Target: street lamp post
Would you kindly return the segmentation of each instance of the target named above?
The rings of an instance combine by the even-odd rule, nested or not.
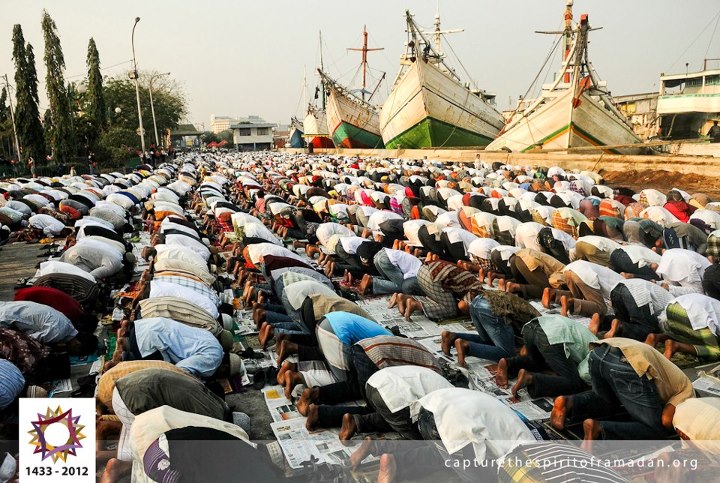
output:
[[[140,97],[138,72],[134,46],[134,36],[136,25],[140,21],[140,17],[136,17],[132,32],[131,40],[133,59],[133,76],[135,83],[137,105],[139,124],[139,128],[138,132],[141,140],[142,157],[144,157],[145,149],[145,144],[143,123],[142,118]]]
[[[18,163],[22,162],[21,156],[21,152],[18,137],[17,132],[12,101],[12,96],[10,90],[10,86],[7,74],[4,75],[9,104],[9,110],[11,117],[12,124],[14,137],[16,154]]]
[[[155,116],[153,99],[152,90],[152,86],[153,80],[161,76],[170,75],[167,71],[166,73],[156,74],[150,77],[149,84],[149,89],[148,87],[149,92],[151,108],[152,117],[155,136],[155,141],[156,148],[160,147],[159,139],[156,121],[156,116]]]

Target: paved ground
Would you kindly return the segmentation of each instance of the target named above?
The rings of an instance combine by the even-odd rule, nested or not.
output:
[[[48,257],[37,258],[42,254],[46,254],[47,245],[33,244],[29,244],[25,242],[19,242],[5,245],[0,248],[0,301],[8,301],[13,300],[16,282],[21,278],[31,277],[35,274],[37,265]]]

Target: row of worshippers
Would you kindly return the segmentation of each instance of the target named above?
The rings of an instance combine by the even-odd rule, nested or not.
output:
[[[113,308],[108,306],[109,293],[125,284],[132,275],[135,260],[129,240],[140,229],[135,223],[143,209],[141,203],[149,199],[158,188],[168,183],[174,174],[171,165],[153,171],[149,166],[142,166],[127,175],[117,172],[102,175],[68,176],[53,178],[16,179],[0,185],[0,220],[11,233],[10,240],[31,242],[59,240],[63,244],[57,251],[54,246],[42,256],[53,255],[48,260],[40,263],[34,278],[21,282],[12,302],[0,302],[0,357],[4,366],[0,394],[0,416],[4,422],[16,421],[18,397],[46,397],[54,381],[71,378],[71,358],[97,355],[100,349],[97,336],[98,320]],[[72,396],[91,396],[88,385],[81,384]]]
[[[104,481],[117,481],[132,472],[133,482],[153,476],[143,470],[143,458],[147,461],[148,446],[171,427],[159,426],[163,428],[141,446],[137,444],[133,421],[146,412],[168,405],[176,421],[183,419],[182,411],[190,412],[189,421],[196,417],[207,429],[197,433],[211,439],[218,434],[227,434],[247,440],[247,432],[232,422],[242,420],[247,430],[247,416],[230,410],[224,399],[225,390],[218,381],[235,379],[244,376],[241,358],[233,352],[233,305],[222,302],[221,295],[230,280],[219,276],[222,261],[201,220],[197,220],[209,199],[224,199],[224,180],[219,176],[200,175],[211,170],[209,165],[187,161],[178,167],[175,181],[165,189],[158,189],[145,205],[145,224],[151,236],[151,244],[141,249],[141,256],[150,262],[149,268],[143,273],[132,291],[133,297],[118,331],[117,345],[112,359],[105,364],[98,391],[98,410],[103,416],[99,432],[104,446],[116,437],[120,442],[116,450],[101,450],[99,457],[105,462]],[[176,470],[188,477],[189,468],[176,461]],[[150,429],[147,423],[142,423],[139,430],[145,439]],[[248,450],[247,458],[254,459],[255,448],[248,446],[236,451]],[[191,433],[177,432],[187,438]]]
[[[96,354],[99,349],[95,333],[99,319],[109,308],[106,303],[108,293],[128,281],[133,271],[134,259],[131,246],[126,239],[134,231],[133,218],[141,212],[140,202],[149,198],[152,192],[168,182],[173,174],[171,168],[159,169],[153,173],[142,165],[138,170],[126,175],[119,173],[54,178],[18,179],[2,185],[3,213],[18,240],[36,241],[40,238],[65,238],[63,246],[52,258],[40,263],[31,285],[17,290],[13,302],[0,302],[0,356],[17,367],[13,377],[15,391],[5,393],[0,408],[11,419],[16,413],[16,397],[21,394],[46,395],[49,382],[70,377],[70,356],[84,356]]]
[[[590,310],[583,307],[599,299],[593,310],[603,304],[605,316],[612,307],[610,294],[618,285],[626,288],[630,294],[632,285],[651,284],[665,301],[655,315],[671,306],[712,305],[713,299],[701,294],[705,290],[702,280],[711,262],[695,250],[700,249],[704,254],[713,243],[705,235],[705,248],[690,244],[677,248],[673,245],[679,237],[653,221],[637,217],[615,226],[622,226],[622,242],[642,240],[638,248],[611,254],[626,246],[612,241],[607,235],[587,235],[580,237],[538,222],[507,223],[516,246],[504,246],[490,236],[472,238],[458,230],[451,238],[447,227],[473,233],[460,223],[460,215],[451,213],[446,227],[438,229],[437,220],[442,214],[423,226],[435,225],[433,243],[419,243],[420,250],[399,250],[402,243],[412,241],[404,236],[404,225],[409,222],[393,210],[376,208],[364,222],[360,204],[374,202],[372,197],[352,200],[324,188],[323,181],[337,181],[326,188],[337,188],[339,172],[286,177],[293,170],[279,170],[270,164],[259,168],[255,159],[235,172],[236,204],[251,209],[255,221],[245,213],[219,214],[216,228],[234,245],[236,273],[247,278],[245,296],[252,304],[262,343],[276,337],[279,361],[284,361],[290,353],[298,356],[297,364],[284,363],[278,377],[289,395],[297,384],[305,386],[297,406],[308,417],[308,428],[343,423],[358,425],[345,416],[353,414],[352,406],[336,408],[346,398],[363,396],[368,374],[378,369],[367,348],[363,348],[362,336],[368,343],[379,337],[399,337],[385,332],[348,300],[335,300],[332,283],[326,278],[339,273],[332,265],[339,252],[349,255],[359,273],[375,270],[375,277],[365,276],[360,284],[360,292],[394,293],[391,305],[397,305],[404,316],[423,309],[425,315],[438,321],[468,310],[479,334],[443,334],[443,349],[457,348],[460,363],[471,350],[495,352],[493,355],[474,353],[495,360],[505,359],[498,383],[527,368],[514,391],[521,387],[555,391],[555,394],[586,391],[588,408],[598,417],[602,406],[615,410],[626,403],[624,395],[601,389],[602,370],[591,368],[591,343],[613,348],[613,355],[624,348],[633,353],[647,351],[644,361],[637,363],[646,369],[634,375],[640,380],[651,381],[653,373],[664,371],[679,377],[673,384],[683,395],[668,403],[675,396],[664,387],[648,396],[660,410],[652,412],[652,423],[663,420],[666,424],[649,425],[646,416],[635,423],[651,427],[646,434],[664,434],[670,409],[694,394],[686,376],[652,347],[641,342],[652,333],[647,331],[637,340],[615,337],[621,330],[620,321],[611,318],[611,328],[598,339],[602,317],[593,317],[592,331],[561,315],[546,319],[525,300],[542,297],[546,306],[558,299],[565,315]],[[545,380],[531,371],[547,368],[552,358],[535,348],[537,336],[562,356],[557,358],[572,368],[551,366],[558,373]],[[282,244],[296,248],[306,243],[306,253],[312,255],[318,252],[326,267],[325,278],[295,252]],[[331,211],[323,212],[323,200],[305,198],[299,186],[309,187],[305,192],[325,199],[325,207],[345,204],[347,218],[329,216]],[[697,332],[707,328],[715,338],[716,317],[684,324]],[[502,291],[482,290],[488,271],[501,278]],[[603,426],[590,418],[586,435],[589,439],[605,436]],[[379,213],[387,220],[400,220],[395,227],[378,228],[368,222]],[[485,238],[497,244],[482,251],[486,256],[477,258],[468,248],[470,244],[482,245]],[[622,329],[630,334],[638,319],[626,315]],[[568,412],[568,406],[575,405],[559,397],[555,413]],[[624,276],[609,267],[611,258],[620,259]],[[606,431],[616,437],[633,437],[634,431]],[[480,278],[467,270],[471,264],[481,264]],[[567,263],[564,263],[547,253],[566,253]],[[516,339],[524,339],[525,351],[516,351]],[[564,428],[564,419],[554,415],[554,424]],[[249,226],[258,237],[244,235]],[[413,256],[429,253],[424,262]],[[391,342],[386,345],[411,344],[406,341]],[[633,418],[638,411],[625,407]],[[335,315],[329,310],[346,307]],[[497,248],[496,266],[491,254]],[[616,304],[629,304],[627,297]],[[264,228],[271,227],[276,234],[268,233]],[[455,265],[446,258],[461,260]],[[374,239],[364,238],[373,231]],[[552,284],[537,281],[553,279]],[[523,359],[513,360],[521,352]]]

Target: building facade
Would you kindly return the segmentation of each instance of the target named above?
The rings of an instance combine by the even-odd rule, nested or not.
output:
[[[640,139],[644,141],[657,135],[658,130],[657,115],[658,93],[643,93],[641,94],[625,95],[613,97],[619,110],[623,113],[631,124],[634,132]]]
[[[251,151],[268,150],[273,148],[273,140],[275,124],[266,122],[256,116],[249,117],[251,118],[229,126],[233,133],[233,143],[237,151]]]

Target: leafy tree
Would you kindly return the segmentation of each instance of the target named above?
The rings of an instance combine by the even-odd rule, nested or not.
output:
[[[222,140],[221,139],[219,135],[211,131],[206,131],[201,135],[201,139],[202,143],[207,144],[214,142],[218,143]]]
[[[4,86],[0,92],[0,157],[7,158],[12,157],[13,150],[12,145],[13,134],[9,108],[7,101],[7,91]]]
[[[43,10],[42,27],[45,45],[44,59],[46,66],[46,88],[53,122],[52,141],[53,152],[56,162],[68,162],[72,156],[74,151],[73,141],[72,120],[70,101],[64,79],[65,63],[56,25],[46,10]]]
[[[91,145],[95,144],[101,132],[107,128],[107,109],[103,89],[103,80],[100,68],[100,61],[99,54],[94,39],[90,38],[88,45],[88,49],[86,63],[88,70],[87,100],[86,113],[94,132],[91,132],[92,137],[89,141]]]
[[[117,76],[106,80],[102,87],[106,104],[111,107],[108,121],[109,129],[100,136],[98,158],[102,160],[109,156],[114,163],[123,163],[129,156],[134,157],[140,148],[140,140],[137,133],[138,125],[136,96],[134,82],[125,76]],[[176,128],[187,112],[185,95],[181,86],[175,81],[164,76],[153,80],[153,101],[159,135]],[[154,142],[154,136],[149,95],[147,88],[149,79],[155,72],[140,72],[140,100],[147,144]],[[121,112],[115,112],[118,107]]]
[[[22,155],[24,162],[31,157],[37,162],[41,162],[45,156],[45,146],[43,128],[40,121],[38,105],[38,82],[33,49],[31,44],[25,42],[21,25],[16,24],[13,29],[13,57],[16,69],[15,74],[17,107],[16,108],[16,124],[19,141],[22,148]]]

